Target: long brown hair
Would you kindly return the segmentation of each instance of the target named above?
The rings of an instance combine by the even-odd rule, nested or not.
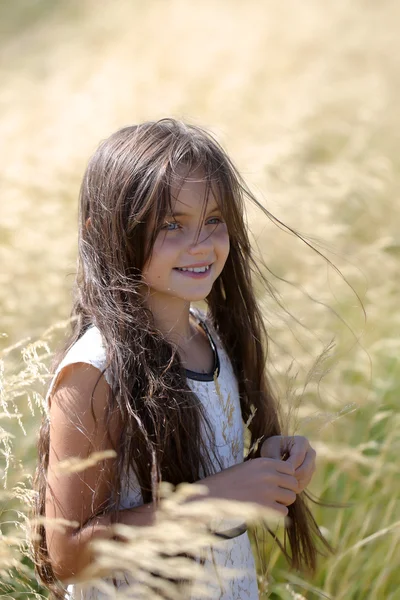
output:
[[[142,269],[151,254],[154,242],[170,206],[172,178],[180,166],[185,165],[189,171],[201,166],[208,188],[214,190],[229,232],[230,252],[223,270],[207,298],[208,314],[229,356],[238,380],[243,421],[249,421],[251,458],[257,456],[257,440],[281,433],[277,407],[266,372],[268,337],[254,291],[254,281],[259,278],[268,284],[253,255],[243,215],[245,197],[249,198],[262,208],[246,187],[235,167],[215,139],[201,128],[170,119],[122,128],[104,141],[90,160],[82,182],[80,197],[79,257],[73,311],[73,330],[67,345],[74,344],[92,324],[97,325],[105,342],[108,372],[113,382],[112,396],[108,408],[109,419],[117,410],[122,427],[117,452],[113,509],[117,509],[121,480],[132,466],[139,481],[144,503],[153,499],[154,478],[172,483],[193,482],[212,472],[211,460],[201,435],[202,410],[200,401],[189,388],[176,348],[158,331],[140,293]],[[316,537],[321,535],[301,495],[289,509],[290,525],[287,529],[292,566],[314,570],[316,561]],[[49,426],[45,418],[39,436],[39,464],[36,476],[38,495],[36,513],[44,516],[46,480],[49,454]],[[49,589],[57,587],[47,552],[44,526],[39,526],[41,541],[35,543],[38,575]],[[149,234],[148,224],[151,219],[154,225]]]

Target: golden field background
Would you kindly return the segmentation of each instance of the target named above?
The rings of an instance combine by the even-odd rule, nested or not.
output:
[[[397,599],[400,582],[399,534],[400,530],[400,420],[397,408],[400,389],[398,283],[400,251],[399,157],[400,7],[394,0],[335,0],[204,1],[200,3],[180,0],[90,0],[80,1],[20,0],[0,4],[1,39],[0,56],[0,151],[1,171],[0,270],[1,344],[4,367],[0,413],[3,453],[1,465],[6,487],[1,517],[0,578],[4,598],[36,594],[24,543],[26,503],[35,462],[35,443],[50,356],[65,333],[62,325],[46,333],[53,326],[68,319],[76,254],[77,195],[85,164],[98,142],[120,126],[171,115],[209,128],[230,154],[259,200],[278,218],[301,234],[333,264],[250,207],[249,227],[271,272],[271,280],[289,314],[260,289],[271,336],[270,368],[285,406],[296,409],[288,431],[308,434],[319,453],[319,467],[310,490],[327,502],[349,503],[348,508],[316,508],[314,514],[338,552],[322,561],[313,581],[287,572],[276,548],[267,548],[268,573],[262,573],[266,598]],[[322,362],[314,362],[334,338],[335,344]],[[18,575],[15,566],[22,564],[26,574]]]

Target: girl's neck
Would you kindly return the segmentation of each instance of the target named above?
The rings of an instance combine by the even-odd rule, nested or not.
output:
[[[155,293],[147,297],[146,302],[147,307],[151,309],[156,327],[173,343],[183,348],[188,345],[193,335],[193,330],[190,323],[190,302],[178,298],[161,296]]]

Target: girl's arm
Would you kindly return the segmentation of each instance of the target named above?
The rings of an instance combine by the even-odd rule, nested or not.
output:
[[[86,459],[92,453],[111,449],[112,445],[106,437],[106,409],[111,391],[103,376],[97,384],[100,373],[96,368],[84,363],[77,363],[64,368],[51,397],[50,416],[50,449],[46,498],[46,517],[66,519],[75,522],[75,526],[62,530],[50,521],[46,525],[46,538],[49,555],[56,577],[64,583],[75,578],[94,560],[90,543],[97,538],[105,539],[113,537],[110,515],[106,511],[111,492],[110,482],[115,462],[114,457],[78,472],[62,473],[57,471],[58,462],[74,458]],[[208,497],[256,503],[273,509],[284,516],[288,513],[287,506],[295,501],[298,486],[292,465],[282,461],[268,458],[256,458],[224,470],[200,481],[208,490]],[[155,516],[153,505],[149,504],[138,507],[119,511],[117,522],[135,526],[144,526],[152,524]],[[110,425],[111,438],[115,446],[119,436],[118,422],[116,418]],[[93,416],[91,405],[93,391]],[[100,516],[92,518],[93,513]]]
[[[111,443],[107,440],[105,419],[106,409],[109,398],[110,388],[103,375],[96,387],[100,372],[94,367],[83,362],[65,366],[61,372],[55,390],[51,395],[50,416],[50,446],[45,517],[52,519],[66,519],[77,524],[73,527],[67,527],[63,530],[55,523],[50,521],[45,525],[47,546],[53,569],[57,578],[64,582],[77,576],[93,559],[89,543],[95,539],[105,539],[113,537],[110,515],[106,514],[91,518],[95,514],[105,511],[111,490],[110,485],[112,470],[115,466],[115,459],[111,458],[78,472],[64,473],[57,471],[57,466],[60,461],[77,458],[86,459],[91,453],[112,449]],[[153,506],[149,504],[135,508],[119,511],[118,523],[139,526],[152,524],[154,516]],[[119,434],[118,422],[115,418],[111,425],[111,438],[115,444]],[[91,407],[91,398],[93,390],[93,415]]]

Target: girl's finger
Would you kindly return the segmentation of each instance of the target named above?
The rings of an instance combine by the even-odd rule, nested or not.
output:
[[[284,505],[281,504],[277,502],[273,502],[270,507],[274,510],[281,514],[283,516],[287,516],[288,514],[288,508]]]
[[[305,460],[310,447],[308,439],[300,436],[293,437],[293,442],[291,446],[289,446],[289,457],[286,461],[291,463],[294,469],[296,470],[302,465]]]
[[[271,458],[275,459],[280,460],[285,449],[286,445],[286,440],[284,436],[271,436],[270,438],[266,439],[262,445],[261,450],[261,457]]]
[[[296,477],[299,482],[304,487],[309,483],[316,468],[316,464],[315,461],[316,457],[316,453],[314,449],[310,447],[305,459],[301,465],[301,466],[296,469],[295,474]]]
[[[296,493],[290,490],[282,488],[278,488],[278,490],[276,496],[276,502],[285,506],[289,506],[295,502],[297,496]],[[296,480],[296,484],[297,486],[297,482]]]

